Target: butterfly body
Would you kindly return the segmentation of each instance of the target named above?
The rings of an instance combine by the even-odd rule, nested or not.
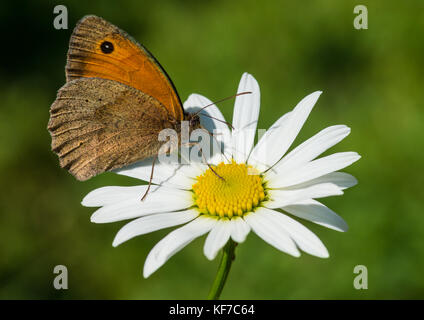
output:
[[[101,18],[94,16],[87,16],[78,23],[71,37],[67,59],[66,72],[67,83],[58,91],[57,97],[50,109],[50,119],[48,127],[52,137],[52,150],[58,154],[61,167],[65,168],[79,180],[86,180],[102,172],[122,167],[146,158],[156,156],[160,153],[165,142],[159,140],[159,133],[165,129],[173,129],[180,137],[182,121],[188,120],[190,131],[200,128],[200,121],[197,115],[185,113],[175,88],[165,71],[148,51],[129,37],[126,33]],[[172,152],[179,146],[174,146],[162,152]]]

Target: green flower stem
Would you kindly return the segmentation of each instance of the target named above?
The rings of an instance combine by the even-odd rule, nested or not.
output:
[[[218,300],[220,296],[224,286],[231,267],[232,263],[235,258],[235,248],[237,243],[230,239],[227,243],[223,249],[223,253],[214,282],[208,296],[208,300]]]

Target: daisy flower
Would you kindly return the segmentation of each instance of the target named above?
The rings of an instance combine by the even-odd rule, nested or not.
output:
[[[219,131],[216,140],[223,148],[222,153],[216,153],[208,161],[213,170],[204,164],[196,162],[185,164],[156,163],[151,191],[142,203],[139,198],[146,191],[147,185],[127,187],[109,186],[92,191],[82,200],[82,206],[101,207],[91,217],[91,222],[104,223],[133,219],[119,230],[113,242],[114,247],[132,238],[161,229],[183,225],[171,232],[155,245],[146,258],[143,273],[144,277],[148,277],[179,251],[196,238],[208,233],[203,249],[205,256],[210,260],[214,259],[219,251],[230,241],[242,243],[251,230],[267,243],[281,251],[296,257],[300,256],[300,251],[322,258],[329,257],[328,251],[318,237],[291,216],[295,216],[338,231],[347,231],[347,225],[342,218],[316,199],[343,194],[343,190],[357,184],[356,179],[352,175],[338,171],[358,160],[360,156],[354,152],[342,152],[315,159],[346,137],[351,129],[344,125],[336,125],[324,129],[289,152],[288,151],[322,92],[315,92],[302,99],[295,108],[276,121],[254,147],[254,141],[260,106],[260,93],[257,81],[249,74],[245,73],[242,77],[237,92],[252,92],[236,98],[233,117],[233,130],[229,129],[222,114],[215,105],[206,108],[208,114],[216,119],[203,124]],[[151,173],[151,160],[147,160],[116,171],[120,174],[148,181]],[[198,94],[191,94],[184,104],[186,111],[211,104],[210,100]]]

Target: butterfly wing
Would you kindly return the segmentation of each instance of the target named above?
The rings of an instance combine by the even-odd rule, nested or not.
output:
[[[80,78],[66,83],[59,91],[57,97],[50,110],[50,119],[48,127],[52,137],[52,150],[58,154],[61,167],[65,168],[79,180],[86,180],[105,171],[117,168],[157,154],[163,142],[157,141],[160,130],[170,127],[169,112],[158,100],[136,89],[112,80],[96,78]]]
[[[183,120],[184,114],[181,102],[176,90],[170,79],[164,70],[152,55],[144,48],[123,31],[98,16],[86,16],[76,26],[71,37],[69,47],[66,69],[67,82],[79,78],[95,77],[114,80],[135,88],[155,98],[168,109],[175,120]]]

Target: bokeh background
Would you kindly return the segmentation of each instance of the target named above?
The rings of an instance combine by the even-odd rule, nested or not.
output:
[[[261,86],[261,110],[258,128],[267,128],[306,95],[316,90],[324,92],[297,140],[296,144],[329,125],[346,124],[352,128],[351,135],[330,151],[357,151],[363,158],[346,170],[358,178],[359,184],[341,196],[322,201],[346,219],[350,229],[343,234],[304,221],[325,243],[330,253],[330,259],[320,259],[304,254],[297,259],[278,251],[251,233],[246,242],[237,248],[237,257],[222,295],[223,299],[424,299],[424,214],[423,210],[424,116],[423,106],[424,60],[424,2],[420,1],[280,1],[215,1],[73,1],[2,1],[0,5],[1,55],[0,84],[0,299],[200,299],[206,297],[217,268],[218,258],[211,262],[202,255],[204,237],[196,240],[175,256],[147,280],[142,277],[142,266],[149,251],[170,229],[136,238],[114,249],[111,244],[115,234],[124,223],[96,225],[88,220],[94,209],[82,207],[79,202],[91,190],[106,185],[137,185],[140,181],[110,173],[103,174],[86,182],[79,182],[59,166],[57,157],[50,150],[50,136],[46,129],[50,104],[54,101],[57,89],[64,84],[64,67],[69,37],[76,22],[87,13],[99,15],[124,29],[153,53],[170,74],[184,101],[191,92],[201,93],[215,101],[235,93],[241,74],[246,71],[254,75]],[[69,289],[60,291],[53,289],[53,267],[60,264],[66,265],[69,272]],[[66,4],[69,14],[69,30],[53,29],[53,7],[58,4]],[[368,30],[356,30],[353,26],[353,7],[358,4],[367,5],[369,18]],[[368,267],[368,290],[353,289],[354,268],[357,264]],[[228,121],[232,118],[233,101],[219,104]]]

